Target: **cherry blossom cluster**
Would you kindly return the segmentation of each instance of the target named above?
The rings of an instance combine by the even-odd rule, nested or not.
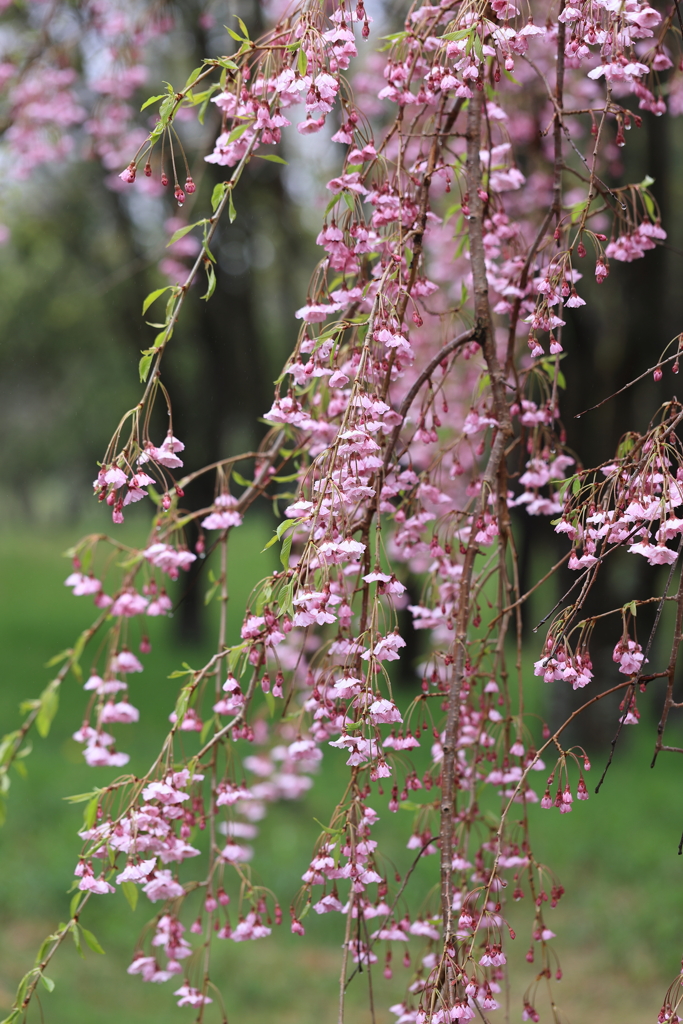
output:
[[[508,637],[515,630],[520,688],[563,682],[578,691],[570,722],[583,705],[619,692],[619,725],[637,723],[636,691],[664,678],[669,715],[683,611],[682,587],[671,663],[665,672],[650,666],[650,643],[636,640],[637,599],[603,614],[622,617],[614,649],[615,679],[598,692],[589,648],[597,617],[584,615],[585,598],[605,559],[624,549],[670,569],[665,602],[683,535],[683,455],[676,433],[683,411],[671,402],[644,433],[628,435],[612,464],[588,470],[566,448],[560,417],[563,310],[582,307],[580,262],[592,246],[597,281],[608,278],[609,261],[639,258],[665,237],[648,180],[627,187],[611,183],[625,131],[642,119],[625,106],[634,96],[647,117],[664,112],[664,87],[675,89],[673,20],[643,3],[533,4],[523,15],[513,0],[496,0],[485,10],[449,1],[412,6],[402,28],[353,76],[370,20],[361,0],[320,9],[301,5],[254,42],[241,22],[231,56],[208,62],[183,88],[163,98],[156,121],[118,177],[136,188],[199,95],[216,106],[222,125],[206,161],[229,169],[212,197],[212,209],[185,254],[196,257],[184,282],[151,293],[144,308],[166,295],[166,321],[140,363],[142,399],[118,426],[95,479],[95,494],[120,525],[127,505],[149,498],[154,519],[147,544],[137,550],[96,534],[76,545],[68,585],[76,596],[92,596],[98,613],[7,748],[12,761],[33,721],[42,730],[62,678],[92,652],[84,720],[75,734],[89,766],[121,768],[129,762],[109,728],[138,721],[127,682],[143,669],[132,639],[149,655],[145,621],[171,611],[176,580],[215,549],[209,594],[221,600],[215,655],[199,670],[183,667],[178,697],[161,709],[170,726],[160,753],[145,775],[120,775],[88,794],[71,929],[89,898],[122,890],[134,905],[139,889],[159,911],[135,950],[129,972],[150,983],[173,981],[179,1006],[218,1008],[209,955],[216,942],[267,939],[288,902],[291,932],[301,936],[322,913],[342,915],[342,1007],[347,983],[382,960],[386,979],[394,977],[394,943],[401,943],[401,993],[391,1010],[401,1024],[440,1024],[494,1013],[506,983],[510,947],[509,900],[526,900],[529,977],[522,1018],[540,1020],[538,980],[561,976],[548,919],[564,892],[533,854],[535,808],[567,811],[588,797],[586,752],[562,747],[565,724],[554,732],[525,714],[510,680]],[[328,132],[340,156],[317,238],[320,260],[296,311],[299,337],[277,383],[260,449],[181,477],[183,444],[172,431],[157,445],[147,431],[156,401],[173,411],[162,378],[163,358],[189,289],[208,264],[213,234],[236,214],[232,196],[256,151],[278,145],[293,122],[299,135]],[[250,864],[269,803],[302,798],[327,759],[349,769],[295,893],[274,895]],[[521,593],[516,568],[515,521],[519,514],[551,520],[572,546],[565,559],[578,584],[562,597],[534,671],[524,669],[520,612],[531,592]],[[234,638],[226,627],[228,539],[251,505],[265,497],[283,511],[270,545],[279,545],[279,566],[254,589]],[[377,820],[404,810],[410,866],[397,873],[379,846]],[[201,473],[215,474],[214,500],[208,508],[185,508],[183,499]],[[433,897],[420,898],[430,856],[440,863],[440,885]],[[175,198],[182,204],[195,183],[175,176]],[[556,757],[543,793],[532,780]],[[672,1021],[681,993],[668,999],[662,1021]],[[200,538],[190,551],[184,530],[194,521]],[[110,544],[122,557],[114,567],[104,551]]]

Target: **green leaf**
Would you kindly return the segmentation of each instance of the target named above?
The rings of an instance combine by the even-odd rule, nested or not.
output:
[[[54,679],[45,689],[41,695],[40,704],[40,708],[36,720],[36,727],[39,734],[42,738],[46,738],[49,733],[52,722],[58,709],[59,701],[58,690],[59,682]]]
[[[70,647],[55,655],[51,658],[45,663],[44,667],[52,667],[57,664],[69,657],[72,653],[72,649]]]
[[[227,143],[230,143],[240,138],[244,133],[250,127],[253,122],[249,120],[249,122],[238,126],[231,131],[228,137]]]
[[[521,86],[521,83],[516,79],[515,79],[513,75],[503,67],[503,73],[506,78],[516,85]]]
[[[210,260],[205,260],[205,269],[207,276],[207,290],[205,294],[201,296],[202,299],[208,301],[214,293],[216,285],[216,276],[213,265]]]
[[[177,700],[175,708],[176,721],[176,725],[179,726],[183,719],[188,708],[191,694],[191,686],[189,685],[183,687]]]
[[[283,476],[274,476],[270,478],[274,481],[284,483],[299,479],[300,473],[296,472],[289,475]]]
[[[158,94],[147,99],[141,106],[140,111],[142,111],[154,103],[160,100],[164,99],[165,94]]]
[[[200,224],[204,223],[204,221],[200,221],[195,223],[186,225],[176,230],[171,237],[166,247],[170,246],[190,232],[192,229]],[[143,314],[145,311],[143,307]]]
[[[479,398],[485,389],[490,383],[490,376],[487,372],[480,377],[477,387],[476,392],[476,397]]]
[[[293,595],[294,581],[292,581],[281,588],[278,598],[279,607],[282,615],[291,614],[293,610]]]
[[[84,938],[87,944],[92,951],[99,954],[104,955],[104,951],[93,933],[81,926],[81,930]]]
[[[280,560],[285,570],[289,570],[289,561],[292,543],[292,534],[288,534],[284,539],[280,555]]]
[[[421,809],[422,805],[413,801],[405,800],[406,801],[401,801],[399,805],[400,809],[408,811],[413,812],[417,811]]]
[[[0,743],[0,765],[4,764],[11,756],[16,739],[20,736],[20,732],[16,730],[5,735]]]
[[[346,190],[345,189],[342,193],[343,198],[348,208],[353,212],[355,209],[355,201],[353,195]]]
[[[194,69],[190,74],[187,79],[182,91],[184,92],[188,90],[194,83],[204,69],[202,66],[201,66]]]
[[[55,987],[55,982],[44,974],[41,974],[40,979],[42,983],[48,992],[52,992]]]
[[[93,790],[86,793],[78,794],[72,796],[68,796],[63,798],[66,802],[73,804],[80,803],[88,801],[95,795],[100,791]]]
[[[648,173],[644,178],[639,184],[638,188],[645,189],[650,188],[655,182],[655,178],[654,180]]]
[[[250,38],[248,30],[243,20],[239,16],[235,15],[237,18],[238,22],[243,34],[243,38],[248,41]]]
[[[233,223],[236,218],[236,210],[234,204],[233,193],[231,188],[229,195],[228,205],[229,219],[230,223]]]
[[[70,919],[73,919],[82,896],[82,892],[79,890],[74,893],[74,894],[70,902],[69,913]]]
[[[463,29],[457,31],[446,33],[440,37],[442,41],[449,41],[462,39],[471,34],[472,29]]]
[[[135,911],[137,905],[139,894],[137,886],[131,881],[121,883],[120,887],[126,899],[130,906],[132,911]]]
[[[84,830],[88,830],[92,828],[96,820],[100,796],[98,792],[96,795],[91,798],[86,807],[84,813]]]
[[[220,182],[214,186],[211,199],[212,210],[215,212],[223,198],[228,187],[228,183],[224,182]]]
[[[641,192],[642,198],[647,210],[649,216],[652,220],[656,219],[656,212],[653,200],[651,196],[646,192]]]
[[[276,154],[255,154],[256,158],[280,164],[287,165],[288,162],[281,157]]]
[[[623,608],[624,611],[629,611],[633,617],[637,617],[637,605],[635,600],[632,601],[624,605]]]
[[[173,286],[166,286],[155,290],[148,294],[143,303],[142,310],[142,314],[144,315],[153,302]]]
[[[175,97],[167,96],[162,103],[159,109],[160,122],[162,126],[167,124],[169,120],[171,112],[173,108],[175,100]]]
[[[228,666],[230,671],[234,671],[241,654],[247,645],[247,643],[245,642],[231,648],[228,658]]]
[[[237,471],[233,469],[232,476],[236,483],[241,486],[245,487],[249,487],[253,485],[253,481],[248,480]]]
[[[153,352],[148,352],[139,360],[139,371],[140,381],[144,383],[146,381],[153,358]]]
[[[303,47],[300,47],[297,58],[297,68],[299,73],[302,77],[306,75],[308,64],[308,60],[307,55]]]
[[[71,932],[73,939],[75,945],[79,954],[82,958],[86,958],[82,948],[80,939],[78,923],[74,922],[71,927]]]
[[[275,713],[276,708],[276,704],[275,699],[272,693],[269,691],[264,694],[266,703],[268,710],[269,717],[273,718]]]
[[[346,831],[345,828],[334,829],[325,825],[316,818],[314,817],[314,821],[318,824],[325,833],[332,835],[341,835]]]
[[[235,41],[242,42],[242,37],[241,37],[235,32],[231,29],[229,27],[225,26],[226,29],[229,34]]]
[[[220,67],[229,70],[234,71],[238,70],[238,66],[235,62],[228,58],[222,57],[224,58],[217,58],[210,60],[206,60],[205,63]]]

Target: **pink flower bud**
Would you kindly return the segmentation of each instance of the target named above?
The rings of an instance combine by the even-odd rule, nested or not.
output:
[[[183,205],[186,197],[184,192],[181,187],[177,185],[174,190],[174,195],[177,201],[179,206]]]
[[[194,193],[196,190],[196,185],[193,180],[191,176],[188,175],[184,187],[185,193],[189,195]]]
[[[132,183],[135,181],[136,173],[136,166],[134,162],[131,162],[126,169],[119,174],[120,179],[126,183]]]

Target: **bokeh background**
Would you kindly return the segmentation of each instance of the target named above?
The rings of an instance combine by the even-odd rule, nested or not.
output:
[[[144,295],[166,282],[164,260],[183,258],[165,249],[169,219],[179,215],[168,200],[113,190],[96,161],[44,168],[25,184],[3,186],[3,218],[11,232],[0,253],[0,733],[17,726],[20,701],[38,695],[51,676],[44,664],[88,624],[89,611],[62,586],[70,566],[63,553],[83,532],[111,530],[108,514],[89,497],[97,462],[121,413],[138,400],[137,361],[150,333],[139,314]],[[683,826],[683,759],[663,754],[653,772],[649,768],[660,695],[655,689],[641,705],[641,724],[624,735],[603,791],[567,816],[532,808],[537,856],[557,874],[567,894],[552,915],[564,977],[557,990],[560,1009],[577,1024],[634,1024],[655,1019],[666,986],[679,970],[683,946],[683,859],[676,854]],[[255,445],[265,427],[258,420],[270,403],[273,385],[295,337],[294,309],[302,304],[316,256],[315,236],[335,155],[323,137],[285,141],[286,167],[253,160],[237,196],[238,218],[217,237],[218,288],[208,305],[192,294],[165,361],[165,381],[173,397],[175,433],[186,443],[188,470]],[[677,379],[669,374],[658,387],[649,379],[581,420],[573,416],[643,372],[683,324],[683,123],[650,116],[611,170],[613,183],[651,176],[669,236],[667,243],[632,265],[613,264],[609,279],[567,325],[564,409],[568,443],[586,463],[609,457],[625,429],[644,429],[660,402],[675,394]],[[64,798],[106,781],[106,769],[86,769],[71,733],[79,726],[84,697],[75,681],[67,681],[52,730],[14,774],[6,823],[0,833],[0,1011],[9,1009],[17,981],[30,966],[41,939],[66,915],[82,810]],[[336,1020],[340,921],[310,916],[305,938],[292,937],[286,926],[265,942],[224,945],[218,974],[231,1022],[313,1024]],[[107,952],[104,957],[66,947],[50,968],[56,991],[44,994],[45,1019],[54,1024],[149,1024],[186,1019],[166,987],[149,986],[124,972],[148,909],[142,899],[134,913],[120,894],[91,900],[87,923]],[[162,737],[176,684],[167,676],[184,661],[201,665],[211,647],[211,609],[204,608],[206,563],[174,595],[179,603],[171,620],[153,623],[153,656],[135,695],[142,723],[130,732],[131,770],[144,770]],[[341,787],[340,760],[328,759],[305,800],[275,806],[263,826],[253,864],[287,907],[297,888],[333,792]],[[261,14],[247,2],[231,7],[213,28],[197,29],[199,8],[188,2],[176,7],[176,30],[155,43],[148,95],[158,79],[183,80],[200,55],[225,53],[223,19],[238,12],[256,34]],[[270,553],[261,553],[275,522],[266,505],[254,511],[230,551],[230,632],[235,638],[250,589],[270,568]],[[555,723],[567,705],[529,671],[542,641],[531,629],[560,593],[550,585],[537,593],[526,616],[526,671],[531,709]],[[546,521],[516,520],[525,581],[531,580],[558,556],[555,538]],[[616,606],[662,580],[644,567],[616,561],[595,599]],[[186,126],[198,191],[184,217],[204,209],[219,172],[201,160],[218,128],[209,115],[204,130]],[[617,712],[606,705],[588,720],[586,733],[595,777],[603,767]],[[399,865],[409,863],[407,811],[393,816],[378,805],[388,846]],[[399,951],[393,984],[374,977],[377,1022],[394,1020],[385,1007],[401,997]],[[366,978],[358,977],[349,989],[349,1022],[368,1021]],[[389,31],[402,18],[400,4],[373,8],[375,31]],[[131,544],[145,541],[145,511],[135,508],[122,529]],[[596,685],[612,671],[609,640],[598,637]],[[666,618],[650,659],[655,671],[667,659]],[[420,660],[414,636],[401,687],[415,684],[410,658]],[[525,955],[524,908],[518,907],[519,957]],[[198,487],[187,498],[197,508],[208,503]],[[425,869],[417,902],[432,884]],[[521,1003],[513,1003],[510,1020],[521,1019]]]

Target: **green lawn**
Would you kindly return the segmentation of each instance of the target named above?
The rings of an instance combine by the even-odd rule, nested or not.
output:
[[[649,771],[652,727],[644,720],[618,755],[602,792],[567,815],[532,808],[537,855],[560,876],[567,893],[557,909],[549,912],[564,973],[557,999],[573,1024],[636,1024],[656,1020],[663,992],[679,969],[683,946],[683,860],[675,853],[683,826],[683,765],[673,754]],[[70,806],[62,799],[111,777],[107,769],[88,769],[70,735],[80,723],[84,694],[71,678],[65,683],[59,712],[47,740],[36,739],[26,779],[14,774],[6,826],[0,833],[0,1011],[9,1008],[18,979],[30,967],[41,938],[69,913],[67,891],[78,852],[82,806]],[[72,597],[62,585],[70,564],[59,555],[79,533],[25,531],[0,534],[1,640],[0,733],[17,726],[19,700],[37,695],[51,676],[43,664],[89,623],[90,599]],[[225,943],[218,953],[215,979],[222,988],[231,1023],[327,1024],[336,1022],[341,918],[308,916],[306,937],[292,938],[286,925],[271,939],[254,943]],[[80,961],[73,946],[60,953],[49,970],[57,986],[40,997],[48,1024],[144,1024],[191,1020],[191,1011],[177,1009],[169,985],[153,987],[124,972],[149,907],[143,896],[134,915],[121,894],[91,900],[86,922],[107,951],[104,957],[89,953]],[[274,806],[256,842],[254,869],[276,891],[286,912],[319,830],[313,819],[329,815],[330,794],[344,787],[343,758],[331,750],[316,785],[304,802]],[[141,772],[154,755],[177,684],[166,676],[184,660],[198,665],[205,652],[181,649],[174,639],[174,620],[154,623],[148,669],[133,683],[131,700],[141,709],[141,720],[122,747],[132,753],[131,769]],[[268,555],[258,555],[272,527],[258,524],[236,530],[230,564],[230,631],[234,638],[250,586],[269,568]],[[410,861],[404,845],[412,823],[409,812],[391,816],[378,800],[380,832],[399,867]],[[402,970],[396,950],[394,982],[373,976],[377,1024],[395,1020],[385,1007],[401,998]],[[349,988],[349,1023],[369,1022],[366,976],[358,977]],[[523,964],[529,927],[524,901],[513,910],[516,955]],[[435,878],[431,860],[417,877],[411,905],[418,905]],[[535,702],[544,701],[551,690],[535,679]],[[520,1004],[514,1000],[509,1020],[521,1021]],[[605,754],[595,754],[593,776],[599,773]],[[533,981],[533,966],[523,965],[520,972]]]

